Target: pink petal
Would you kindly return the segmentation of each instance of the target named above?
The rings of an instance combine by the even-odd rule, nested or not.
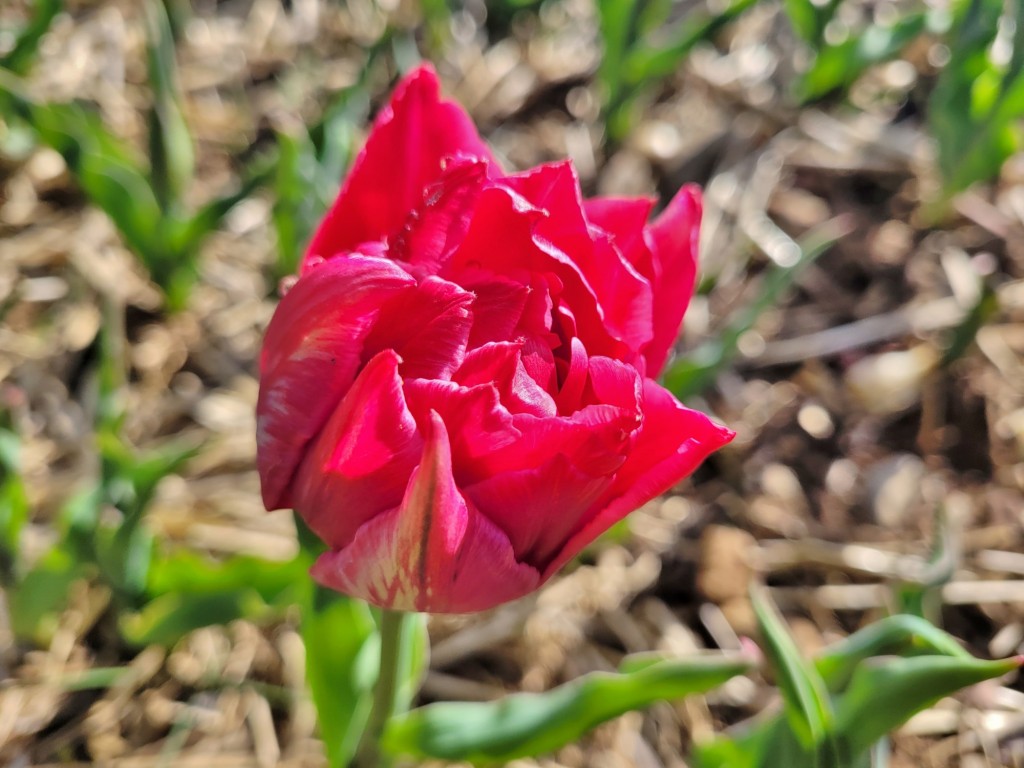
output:
[[[514,333],[523,315],[529,296],[529,288],[521,283],[487,274],[476,276],[464,276],[460,278],[460,285],[475,295],[472,309],[473,323],[468,342],[470,348],[475,348],[490,342],[503,342],[514,338]]]
[[[612,475],[594,477],[580,470],[563,454],[559,453],[536,468],[502,472],[465,487],[463,493],[493,523],[508,534],[517,560],[532,564],[541,570],[561,548],[566,540],[578,527],[581,519],[612,484]]]
[[[491,473],[536,468],[560,452],[568,457],[577,468],[594,476],[607,475],[617,470],[625,460],[641,422],[640,384],[636,371],[630,366],[600,357],[591,357],[588,361],[588,379],[584,391],[584,401],[594,397],[594,372],[599,378],[598,390],[606,399],[582,406],[569,416],[539,415],[525,412],[512,414],[513,424],[523,435],[514,445],[494,452],[481,461],[484,471]]]
[[[410,272],[420,279],[437,273],[464,237],[487,173],[487,162],[474,158],[456,158],[445,167],[439,180],[427,188],[419,205],[409,213],[403,227],[391,240],[389,254],[395,260],[408,263]]]
[[[545,570],[545,579],[555,572],[598,536],[638,507],[660,495],[697,469],[706,457],[731,441],[735,433],[713,422],[705,415],[682,406],[669,392],[649,378],[643,384],[644,400],[644,422],[628,458],[616,474],[615,481],[592,519],[586,522]]]
[[[443,160],[460,155],[481,159],[498,167],[469,118],[458,105],[440,99],[438,78],[429,66],[421,66],[410,73],[397,86],[389,104],[378,114],[364,148],[355,162],[337,199],[312,240],[302,270],[317,257],[330,258],[341,252],[353,250],[361,243],[386,238],[402,228],[410,211],[418,207],[423,199],[423,191],[440,177]]]
[[[699,232],[702,209],[699,187],[688,185],[683,187],[648,229],[648,242],[653,256],[656,278],[654,285],[654,335],[644,352],[647,363],[647,375],[657,377],[678,337],[681,323],[694,289],[699,248]]]
[[[291,505],[288,487],[310,439],[315,435],[343,397],[363,361],[363,343],[371,329],[381,305],[400,292],[416,285],[412,278],[389,260],[362,256],[350,256],[323,263],[302,276],[281,301],[268,327],[261,354],[261,384],[257,409],[258,464],[265,507],[272,509]]]
[[[596,296],[577,265],[553,244],[534,234],[546,214],[513,190],[496,182],[492,182],[480,196],[477,209],[465,239],[441,275],[460,283],[462,273],[486,270],[525,284],[540,277],[548,283],[552,300],[558,298],[570,307],[577,322],[581,339],[591,352],[616,356],[630,352],[623,343],[613,337],[606,326]],[[555,297],[557,287],[562,295]]]
[[[348,546],[322,555],[310,571],[321,584],[389,609],[454,613],[480,611],[527,594],[539,585],[539,575],[535,568],[517,562],[507,535],[467,503],[453,481],[447,433],[441,418],[435,415],[420,465],[414,472],[400,506],[365,523]]]
[[[453,376],[453,380],[465,386],[480,384],[492,384],[497,388],[501,404],[512,414],[527,413],[542,417],[553,416],[557,411],[553,398],[528,373],[522,362],[522,352],[524,341],[488,343],[468,353],[463,364]]]
[[[552,244],[571,259],[593,292],[601,308],[604,322],[614,337],[623,341],[636,352],[652,338],[652,302],[650,285],[619,252],[611,236],[599,231],[591,231],[585,219],[578,178],[571,163],[567,161],[540,167],[508,177],[503,182],[550,215],[536,223],[536,235]]]
[[[294,484],[295,508],[314,532],[332,548],[340,549],[348,545],[357,531],[366,521],[397,506],[401,501],[411,473],[420,461],[423,442],[412,414],[406,404],[398,369],[400,360],[392,350],[385,350],[374,357],[360,373],[340,405],[311,444],[297,473]]]
[[[623,255],[652,285],[655,277],[652,267],[652,257],[644,236],[644,231],[655,201],[651,198],[594,198],[584,201],[584,209],[588,222],[611,236],[616,247]]]
[[[560,413],[571,414],[579,409],[582,394],[587,383],[589,368],[589,358],[585,348],[579,338],[573,337],[570,342],[571,351],[566,373],[557,396],[558,409]]]
[[[401,374],[405,377],[447,378],[462,364],[473,320],[470,309],[474,299],[473,295],[454,284],[436,277],[429,277],[412,290],[397,295],[382,306],[375,324],[366,339],[364,357],[385,349],[394,349],[402,359]]]
[[[500,403],[497,389],[491,382],[469,387],[461,386],[455,382],[419,379],[405,381],[406,398],[413,414],[421,424],[429,423],[432,413],[439,415],[449,431],[455,478],[459,485],[478,481],[485,471],[485,458],[496,451],[515,445],[522,435],[514,425],[512,416]]]

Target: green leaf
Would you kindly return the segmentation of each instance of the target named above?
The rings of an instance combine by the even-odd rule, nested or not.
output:
[[[1012,2],[1014,18],[1006,20],[1015,25],[1010,62],[1003,66],[992,60],[991,51],[1004,10],[1002,0],[959,0],[955,6],[949,36],[950,60],[939,76],[929,100],[929,128],[937,143],[939,168],[944,178],[944,194],[946,199],[977,181],[989,178],[998,172],[1002,164],[1021,144],[1021,136],[1018,121],[1024,114],[1024,79],[1021,75],[1024,67],[1024,3]]]
[[[17,588],[8,592],[8,604],[13,632],[16,636],[30,640],[42,647],[47,646],[57,628],[60,614],[66,606],[71,586],[78,580],[89,577],[95,571],[88,564],[78,561],[68,550],[58,547],[45,554],[19,581]]]
[[[53,20],[62,9],[63,5],[62,0],[36,0],[34,4],[34,11],[29,22],[19,34],[13,47],[4,55],[0,59],[0,66],[18,75],[24,76],[28,71],[36,55],[40,41],[49,29]]]
[[[145,590],[146,602],[138,611],[124,616],[120,626],[125,639],[137,645],[156,644],[171,646],[187,633],[204,626],[227,623],[238,618],[259,622],[278,615],[309,590],[308,561],[305,557],[282,562],[274,562],[251,556],[237,555],[219,561],[185,549],[152,558]]]
[[[945,656],[923,656],[903,659],[872,659],[858,666],[846,691],[836,702],[836,728],[850,754],[866,752],[874,743],[918,712],[932,705],[940,699],[965,687],[1015,671],[1021,666],[1021,658],[993,661]]]
[[[8,98],[16,112],[32,125],[41,141],[60,153],[87,196],[112,219],[128,245],[148,265],[163,251],[160,236],[162,212],[144,172],[128,146],[107,130],[96,113],[78,104],[40,104],[20,95],[11,78],[0,78],[0,89]]]
[[[14,578],[18,568],[18,560],[21,548],[20,544],[21,532],[29,516],[29,504],[26,489],[20,474],[20,440],[17,434],[5,428],[0,427],[0,581],[11,582]]]
[[[827,647],[814,661],[815,666],[830,691],[838,692],[846,688],[857,667],[868,658],[885,654],[908,655],[938,654],[961,659],[971,659],[970,654],[951,636],[919,616],[902,614],[884,618]]]
[[[818,50],[811,68],[803,74],[796,86],[798,98],[805,102],[824,96],[836,90],[848,87],[869,67],[895,58],[904,48],[920,36],[926,29],[926,13],[910,13],[889,25],[872,25],[857,35],[852,35],[841,43],[834,45],[825,45]]]
[[[147,49],[148,71],[153,101],[149,111],[149,142],[152,186],[157,199],[163,208],[174,210],[182,204],[185,192],[194,175],[195,157],[193,143],[181,109],[174,41],[171,25],[165,6],[161,0],[145,0],[145,14],[147,29]]]
[[[693,11],[680,23],[669,26],[657,22],[666,18],[670,10],[659,2],[638,3],[633,0],[605,0],[598,4],[604,48],[598,79],[602,86],[606,131],[613,142],[622,141],[632,127],[637,103],[658,81],[676,72],[696,45],[711,38],[725,25],[754,5],[757,0],[735,0],[723,10],[715,14]]]
[[[308,585],[308,560],[300,558],[280,562],[270,561],[255,556],[235,555],[220,561],[183,548],[156,559],[153,564],[147,586],[147,594],[152,598],[168,594],[212,594],[249,589],[254,590],[266,603],[284,606],[293,602],[295,597],[290,593],[298,587],[305,589]]]
[[[804,41],[813,46],[817,46],[821,39],[824,26],[819,23],[819,12],[812,0],[784,0],[783,6],[787,16],[794,30]]]
[[[791,728],[799,741],[805,748],[811,749],[831,738],[833,730],[833,713],[824,680],[816,670],[800,656],[798,649],[774,606],[770,604],[763,588],[757,587],[751,589],[751,600],[764,645],[765,652],[774,670],[777,684],[782,695],[786,716]]]
[[[499,763],[522,757],[548,753],[578,738],[597,725],[631,710],[646,708],[656,701],[677,699],[690,694],[705,692],[744,672],[750,666],[744,659],[701,658],[657,662],[628,673],[592,673],[545,693],[515,693],[497,701],[482,703],[457,702],[426,705],[392,720],[385,733],[384,744],[387,751],[422,758],[430,757],[478,764]]]
[[[306,649],[306,673],[319,719],[321,735],[331,768],[345,768],[354,755],[372,705],[372,688],[379,662],[379,637],[371,611],[366,604],[310,583],[309,597],[303,607],[301,633]]]
[[[237,619],[261,621],[273,612],[255,589],[240,588],[215,592],[164,593],[150,600],[138,612],[122,613],[119,622],[119,630],[126,641],[140,647],[155,644],[170,648],[190,632],[206,626],[225,625]]]

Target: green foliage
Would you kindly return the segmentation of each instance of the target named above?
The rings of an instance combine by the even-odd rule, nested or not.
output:
[[[876,23],[849,35],[842,42],[828,43],[822,37],[823,27],[815,32],[816,37],[806,38],[815,48],[814,60],[809,69],[800,76],[795,85],[796,96],[804,103],[849,87],[870,67],[896,58],[905,48],[925,31],[928,17],[922,12],[913,12],[885,24]],[[801,24],[789,9],[794,5],[813,7],[817,13],[836,8],[835,2],[820,8],[809,1],[791,0],[786,6],[795,29]]]
[[[697,44],[712,37],[726,24],[754,5],[757,0],[733,0],[722,12],[694,11],[678,22],[671,21],[672,3],[664,0],[598,0],[597,5],[604,51],[598,75],[601,88],[607,139],[614,143],[622,141],[631,130],[640,100],[662,80],[679,69],[686,58]]]
[[[34,60],[41,40],[49,28],[54,18],[59,14],[63,7],[63,0],[36,0],[33,13],[27,25],[20,31],[15,40],[14,44],[8,52],[0,57],[0,69],[5,69],[15,74],[24,75],[29,69]]]
[[[218,561],[184,549],[154,558],[148,576],[145,601],[140,610],[121,616],[120,626],[123,636],[131,643],[142,646],[154,643],[169,647],[191,631],[206,626],[229,623],[238,619],[262,621],[282,614],[288,606],[296,603],[308,582],[307,561],[299,558],[284,562],[270,562],[258,557],[238,555]]]
[[[8,609],[10,614],[12,630],[17,637],[29,640],[42,647],[47,646],[57,628],[59,615],[66,605],[69,590],[76,581],[93,576],[96,570],[65,546],[59,545],[48,552],[18,579],[17,587],[8,591]]]
[[[17,434],[4,423],[4,414],[0,413],[0,584],[9,584],[14,580],[19,569],[20,543],[21,531],[28,519],[29,507],[25,485],[20,474],[20,440]]]
[[[308,593],[302,607],[301,632],[306,651],[306,675],[318,713],[321,735],[326,747],[329,764],[334,768],[344,768],[353,757],[369,716],[380,655],[379,637],[371,610],[366,604],[315,585],[310,580]]]
[[[1020,147],[1021,133],[1019,122],[1024,115],[1024,3],[1014,0],[1005,14],[1003,0],[958,0],[953,6],[953,17],[948,38],[950,61],[940,75],[929,101],[929,128],[937,143],[939,168],[944,179],[944,194],[948,197],[978,181],[997,175],[1003,162]],[[993,55],[993,46],[1003,21],[1014,29],[1014,34],[1003,39],[1010,49],[1008,60],[998,60]]]
[[[785,705],[784,710],[788,724],[801,746],[807,750],[822,743],[830,747],[834,716],[824,681],[816,669],[801,657],[793,640],[786,630],[781,617],[760,588],[755,588],[751,594],[752,603],[763,640],[763,647],[776,675],[776,682],[781,692]]]
[[[145,15],[147,27],[147,57],[149,77],[152,93],[152,102],[147,117],[149,142],[150,180],[156,198],[163,208],[180,205],[195,171],[195,157],[192,139],[182,113],[175,55],[175,42],[168,14],[162,2],[150,2],[145,5]]]
[[[825,650],[812,664],[800,659],[778,615],[759,591],[754,592],[755,609],[765,642],[766,657],[775,671],[783,701],[783,712],[765,717],[694,749],[695,765],[699,768],[772,768],[783,764],[790,768],[870,768],[872,753],[887,734],[916,713],[964,687],[1013,672],[1020,666],[1020,660],[984,661],[972,658],[954,639],[918,616],[899,615],[880,620]]]
[[[457,702],[426,705],[393,720],[385,733],[385,747],[393,753],[425,758],[465,761],[475,764],[499,764],[516,758],[547,753],[575,740],[597,725],[631,710],[646,708],[655,702],[707,691],[744,672],[750,666],[745,659],[711,658],[656,660],[645,658],[626,665],[618,674],[592,673],[545,693],[522,693],[510,695],[494,702],[479,703]]]

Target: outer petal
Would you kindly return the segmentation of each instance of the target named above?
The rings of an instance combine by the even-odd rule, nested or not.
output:
[[[424,442],[406,402],[398,371],[400,360],[392,350],[386,350],[374,357],[361,372],[342,402],[309,448],[294,482],[295,507],[312,530],[332,548],[339,549],[348,545],[359,528],[375,516],[393,509],[401,502],[411,473],[420,461]]]
[[[438,78],[429,66],[420,66],[399,83],[389,104],[377,116],[365,147],[357,159],[334,205],[321,224],[309,247],[303,267],[303,272],[314,257],[330,258],[341,252],[353,250],[362,242],[382,240],[401,228],[409,212],[421,204],[424,190],[439,178],[444,159],[458,155],[480,158],[498,167],[469,118],[458,105],[440,99]]]
[[[544,570],[545,580],[598,536],[638,507],[665,492],[682,479],[690,474],[712,453],[731,441],[735,433],[713,422],[704,414],[684,407],[666,390],[649,378],[644,381],[644,423],[627,461],[620,469],[604,500],[595,507],[598,512],[586,522]]]
[[[322,584],[389,609],[440,612],[469,612],[483,610],[526,594],[540,585],[539,573],[534,568],[517,562],[507,535],[467,503],[453,481],[446,429],[436,413],[432,418],[432,432],[425,447],[421,463],[412,476],[401,506],[364,524],[348,547],[321,555],[311,573]]]
[[[261,356],[261,384],[257,409],[258,464],[264,503],[268,510],[291,505],[288,486],[301,461],[306,444],[317,433],[347,391],[363,361],[363,344],[381,308],[394,295],[415,285],[415,280],[393,263],[380,258],[351,256],[323,263],[303,276],[282,299],[267,330]]]
[[[654,284],[654,337],[646,348],[647,375],[656,378],[663,367],[670,351],[677,339],[681,323],[693,292],[696,276],[699,245],[699,232],[702,209],[699,187],[688,185],[681,189],[648,229],[648,241],[654,260],[656,280]]]

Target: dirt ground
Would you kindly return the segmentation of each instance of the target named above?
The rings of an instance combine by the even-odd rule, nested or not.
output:
[[[431,43],[415,4],[263,0],[197,1],[178,50],[188,118],[199,156],[196,203],[233,188],[243,159],[256,155],[273,127],[317,119],[327,94],[356,82],[371,47],[392,29],[392,53],[376,58],[368,76],[375,106],[385,96],[399,60],[420,44],[436,64],[448,94],[462,103],[510,169],[570,156],[588,193],[669,195],[688,180],[706,188],[702,265],[705,289],[688,313],[680,354],[715,336],[762,292],[771,263],[786,264],[799,238],[822,229],[846,233],[740,336],[738,357],[695,404],[738,431],[737,439],[672,494],[643,508],[536,596],[473,618],[431,618],[433,654],[421,699],[486,699],[514,690],[542,690],[593,669],[612,669],[625,651],[733,648],[754,631],[746,585],[763,577],[807,653],[883,615],[892,600],[891,583],[933,581],[934,618],[982,658],[1021,653],[1024,627],[1024,155],[1009,161],[997,181],[962,195],[949,215],[930,221],[921,204],[937,183],[919,112],[932,77],[926,42],[862,78],[846,99],[798,109],[787,95],[796,44],[776,4],[758,6],[657,90],[627,142],[611,151],[602,140],[594,76],[600,53],[595,13],[587,0],[561,0],[503,19],[471,1],[453,15],[450,40]],[[98,471],[91,430],[96,388],[93,365],[105,302],[126,305],[130,383],[126,437],[142,449],[178,436],[203,446],[179,474],[165,478],[147,519],[164,546],[287,559],[296,548],[290,515],[263,512],[254,464],[255,359],[276,299],[270,193],[262,192],[238,205],[204,248],[200,280],[186,311],[171,315],[106,216],[88,205],[55,151],[0,154],[0,373],[13,423],[23,438],[23,469],[33,513],[26,546],[40,553],[53,538],[52,522],[64,500]],[[103,626],[110,595],[81,583],[46,648],[16,644],[0,622],[0,762],[12,766],[70,765],[236,767],[324,765],[312,707],[303,690],[303,652],[293,616],[262,627],[244,621],[197,631],[171,650],[127,648]],[[78,0],[57,20],[30,81],[37,98],[94,100],[111,128],[143,145],[144,28],[133,0]],[[713,694],[626,715],[555,755],[520,766],[684,766],[689,743],[772,706],[773,688],[756,676],[737,678]],[[981,686],[916,716],[895,738],[892,766],[1024,766],[1024,693],[1019,682]],[[956,360],[942,356],[985,285],[994,291],[999,306]],[[79,690],[65,682],[83,670],[131,666],[131,678],[110,688]],[[941,559],[929,562],[934,540],[946,542]],[[14,0],[0,14],[14,18],[23,4]]]

